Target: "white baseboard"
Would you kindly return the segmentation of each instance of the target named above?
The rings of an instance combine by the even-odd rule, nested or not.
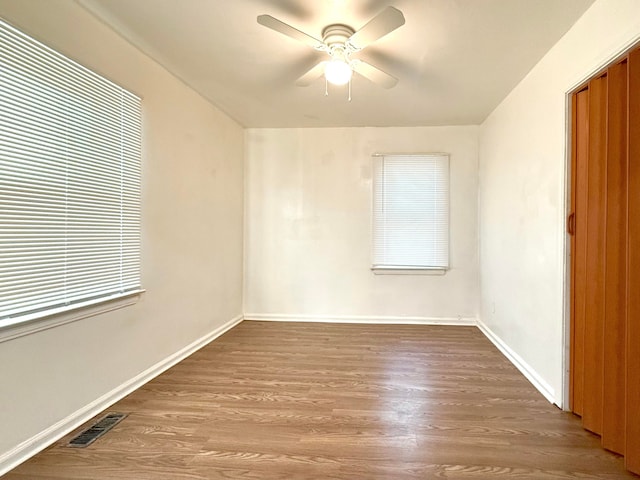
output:
[[[247,313],[244,316],[244,320],[289,322],[307,322],[330,323],[348,323],[371,324],[405,324],[428,325],[476,326],[478,320],[474,317],[428,317],[406,316],[338,316],[332,315],[328,316],[314,315],[269,314]]]
[[[515,352],[498,336],[485,324],[478,318],[477,325],[482,332],[507,358],[532,384],[550,403],[558,404],[555,395],[555,390],[523,359]]]
[[[87,421],[126,396],[212,341],[242,321],[244,316],[239,315],[175,353],[166,358],[87,405],[68,416],[45,430],[18,445],[12,449],[0,455],[0,477],[6,473],[77,428]]]

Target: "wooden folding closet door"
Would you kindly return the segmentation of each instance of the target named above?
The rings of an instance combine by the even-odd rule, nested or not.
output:
[[[571,368],[570,401],[573,412],[579,415],[583,415],[584,381],[584,335],[586,300],[586,269],[587,247],[586,241],[587,207],[588,200],[587,193],[588,142],[589,96],[588,90],[584,89],[574,95],[572,114],[573,121],[572,152],[572,213],[567,221],[571,235],[571,268],[572,276],[571,281],[572,291],[571,314]]]
[[[627,469],[640,474],[640,50],[636,49],[591,80],[573,95],[572,126],[572,212],[567,222],[571,236],[571,409],[581,417],[585,428],[601,436],[603,448],[625,455]]]
[[[604,75],[589,82],[589,108],[588,135],[589,141],[587,171],[586,268],[585,299],[584,352],[584,392],[582,417],[584,428],[598,434],[602,434],[603,398],[603,348],[605,276],[606,172],[607,76]]]
[[[628,56],[628,140],[628,258],[627,281],[626,365],[626,437],[625,460],[628,469],[640,475],[640,50],[636,49]]]
[[[625,347],[627,279],[627,188],[628,176],[627,151],[627,62],[624,61],[610,67],[607,72],[606,194],[605,227],[605,270],[604,283],[605,289],[603,327],[603,393],[602,444],[605,448],[623,455],[625,450],[625,378],[626,358]]]

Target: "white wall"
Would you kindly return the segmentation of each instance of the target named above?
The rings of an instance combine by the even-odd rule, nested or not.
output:
[[[640,37],[640,2],[636,0],[598,0],[486,120],[480,129],[480,157],[481,319],[489,329],[510,347],[537,375],[558,404],[562,403],[564,286],[565,202],[565,160],[568,150],[566,128],[566,93]]]
[[[250,129],[246,131],[245,176],[246,203],[245,242],[245,314],[251,318],[316,317],[326,318],[367,317],[370,321],[386,317],[414,317],[438,319],[476,318],[478,309],[477,203],[477,127],[278,129]],[[446,152],[451,154],[451,270],[444,276],[374,275],[371,271],[371,155],[376,152],[389,153]]]
[[[225,324],[242,313],[243,164],[243,129],[163,69],[93,18],[74,2],[63,0],[0,0],[0,15],[29,33],[143,97],[144,140],[143,181],[143,286],[147,290],[136,305],[52,329],[0,343],[0,459],[20,444],[201,337]]]

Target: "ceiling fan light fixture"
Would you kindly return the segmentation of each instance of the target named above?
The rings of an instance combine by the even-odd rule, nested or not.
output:
[[[298,86],[307,86],[324,74],[325,80],[325,95],[328,95],[328,84],[339,85],[349,84],[350,91],[353,71],[384,88],[392,88],[399,80],[376,67],[356,58],[351,60],[350,55],[356,53],[405,24],[405,19],[401,11],[394,7],[388,6],[357,31],[345,24],[339,23],[333,23],[326,26],[322,31],[322,40],[315,38],[280,20],[267,14],[260,15],[256,18],[258,23],[277,32],[306,44],[317,51],[326,53],[330,58],[318,63],[296,80]]]
[[[345,85],[350,81],[353,71],[350,65],[342,59],[335,59],[326,63],[325,70],[325,77],[328,82],[334,85]]]

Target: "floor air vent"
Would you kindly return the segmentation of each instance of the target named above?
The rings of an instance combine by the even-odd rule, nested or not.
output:
[[[106,433],[117,424],[125,418],[128,414],[118,413],[110,413],[99,420],[93,425],[72,439],[68,444],[69,447],[76,447],[80,448],[85,447],[91,444],[100,437]]]

